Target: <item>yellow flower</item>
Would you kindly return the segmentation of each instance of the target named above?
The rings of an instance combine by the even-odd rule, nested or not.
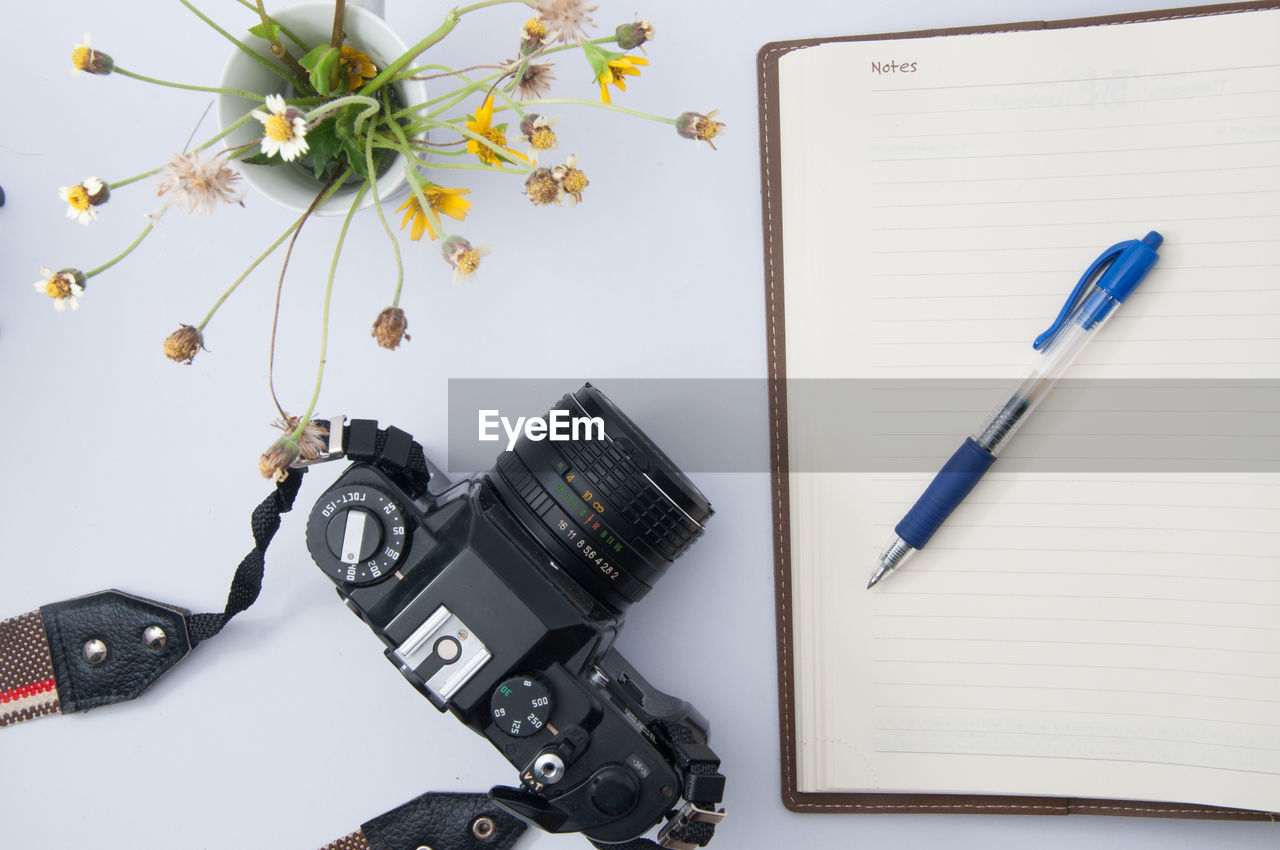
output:
[[[475,114],[474,120],[466,122],[465,127],[472,132],[484,138],[513,157],[528,161],[525,156],[506,147],[505,125],[491,126],[494,108],[494,96],[490,95]],[[485,164],[502,166],[506,158],[472,137],[467,139],[466,152],[474,154]]]
[[[440,214],[447,215],[459,221],[464,220],[472,203],[461,195],[469,194],[470,189],[458,188],[447,188],[428,183],[422,186],[422,192],[431,211]],[[402,231],[412,220],[413,224],[410,236],[412,241],[419,241],[424,231],[428,234],[431,240],[436,240],[439,236],[428,213],[423,210],[415,192],[396,212],[406,211],[401,226]]]
[[[364,82],[377,76],[378,69],[369,56],[348,45],[342,45],[339,65],[346,70],[348,81],[348,93],[354,93],[363,86]]]
[[[607,87],[610,83],[622,91],[626,90],[625,76],[638,76],[641,72],[638,66],[645,66],[649,64],[648,60],[641,57],[627,56],[621,56],[613,59],[608,59],[605,67],[598,76],[598,81],[600,85],[602,102],[611,104],[611,97]]]

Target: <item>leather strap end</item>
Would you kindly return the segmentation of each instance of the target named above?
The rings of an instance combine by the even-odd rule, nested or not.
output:
[[[437,850],[509,850],[526,830],[526,824],[500,807],[485,794],[473,793],[427,793],[365,823],[359,832],[370,850],[413,850],[425,846]]]
[[[46,634],[61,711],[67,714],[134,699],[189,653],[191,648],[184,610],[114,590],[109,590],[42,607],[39,612]]]

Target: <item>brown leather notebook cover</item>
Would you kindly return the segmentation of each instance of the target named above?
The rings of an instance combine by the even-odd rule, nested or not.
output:
[[[943,37],[953,35],[1085,27],[1132,23],[1280,8],[1280,1],[1243,2],[1054,21],[1031,21],[972,27],[771,42],[761,47],[757,58],[767,321],[775,571],[782,784],[782,800],[789,810],[801,812],[1036,814],[1040,815],[1093,814],[1124,816],[1276,821],[1280,813],[1187,804],[1084,798],[881,793],[808,793],[798,791],[795,740],[795,699],[793,661],[790,550],[785,328],[782,266],[783,244],[780,159],[780,130],[777,119],[779,58],[792,51],[831,42]]]

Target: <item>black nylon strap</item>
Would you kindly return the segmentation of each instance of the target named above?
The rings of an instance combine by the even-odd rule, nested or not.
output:
[[[218,633],[232,617],[251,606],[259,595],[265,567],[264,554],[281,523],[281,515],[291,511],[305,473],[305,468],[295,468],[277,485],[276,489],[255,508],[251,516],[251,528],[255,544],[253,549],[242,559],[234,574],[223,613],[207,613],[187,616],[187,629],[192,647]]]

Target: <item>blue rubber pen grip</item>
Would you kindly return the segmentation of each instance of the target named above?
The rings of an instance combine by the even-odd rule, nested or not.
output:
[[[924,492],[896,527],[895,531],[902,540],[915,549],[922,549],[954,510],[965,498],[995,461],[996,457],[981,446],[970,436],[940,470]]]

